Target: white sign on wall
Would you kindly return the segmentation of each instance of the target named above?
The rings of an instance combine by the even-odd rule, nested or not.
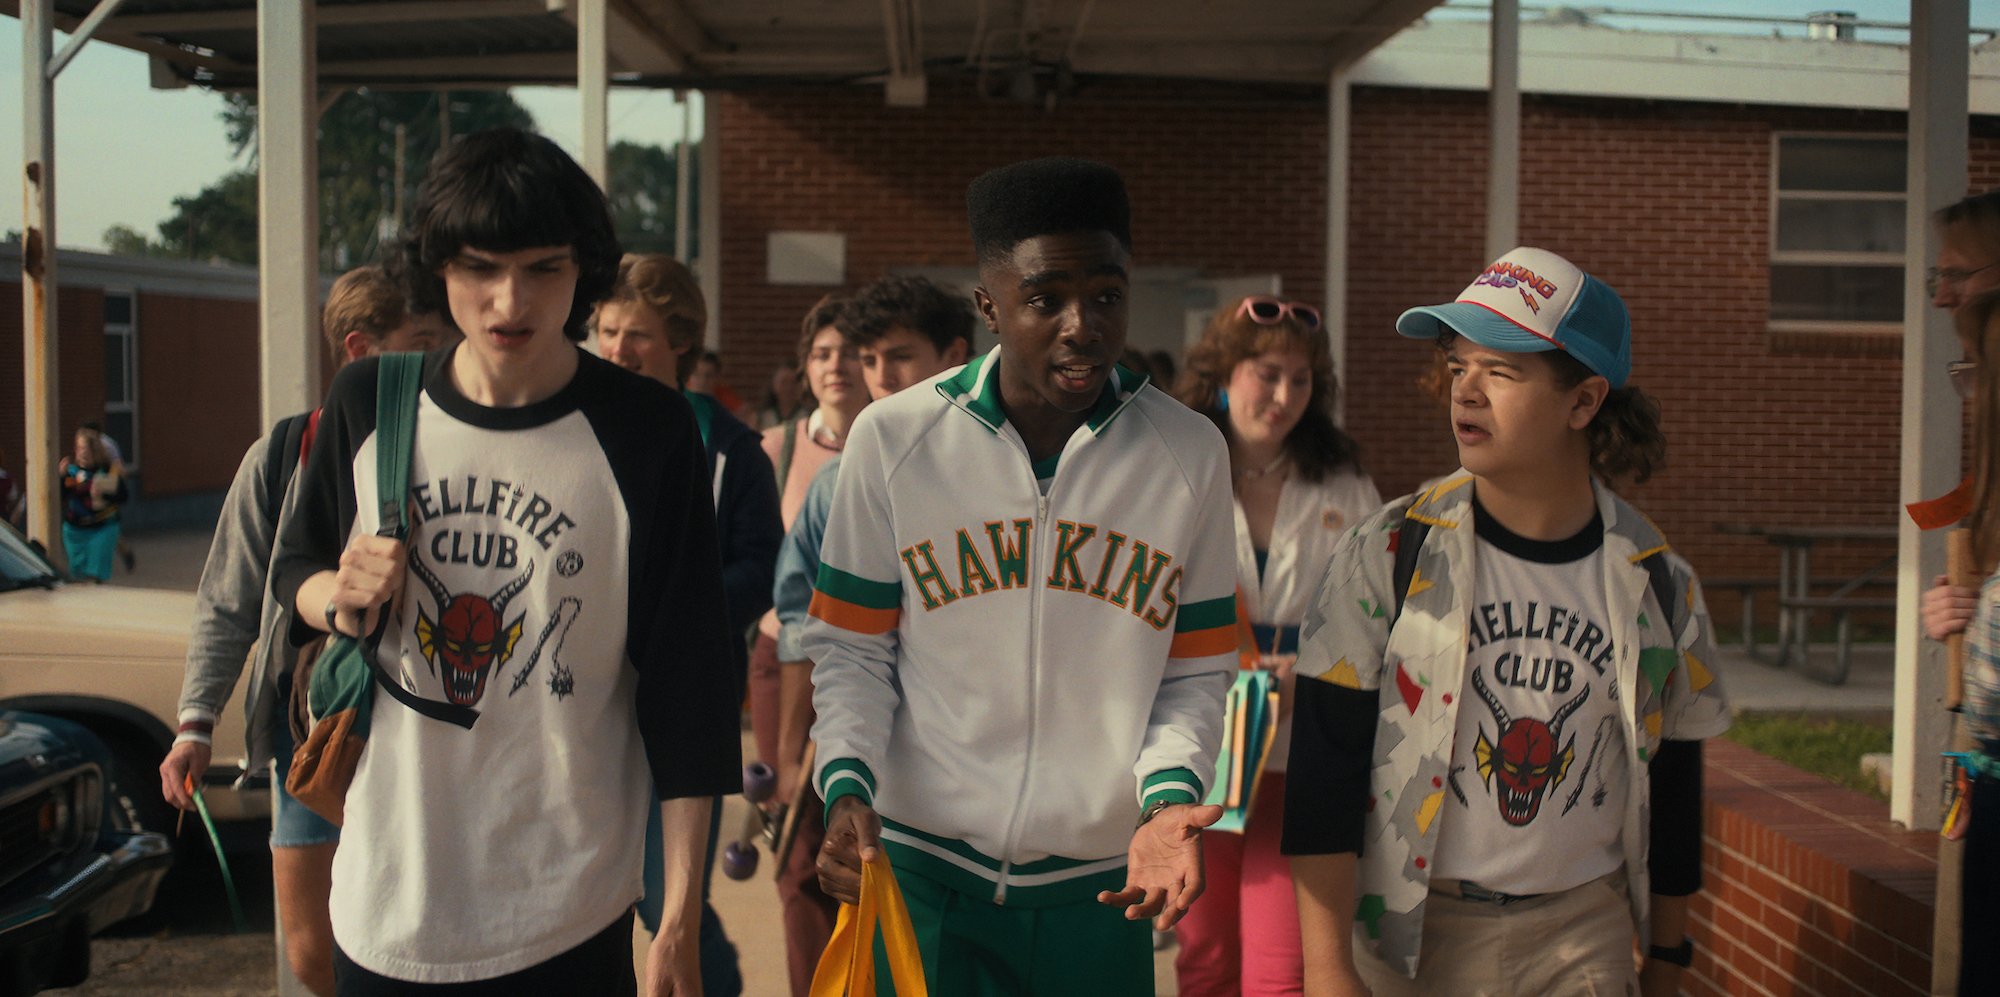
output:
[[[838,286],[845,283],[845,234],[836,232],[774,231],[767,234],[767,283],[774,285]]]

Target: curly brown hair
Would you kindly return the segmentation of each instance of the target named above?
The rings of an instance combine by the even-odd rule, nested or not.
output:
[[[1312,396],[1299,423],[1288,434],[1283,447],[1304,480],[1316,482],[1346,466],[1360,474],[1359,445],[1335,424],[1332,413],[1338,385],[1327,340],[1322,330],[1308,327],[1288,313],[1273,325],[1261,325],[1242,313],[1241,300],[1225,305],[1212,317],[1199,341],[1190,348],[1173,390],[1175,397],[1216,424],[1227,439],[1231,432],[1221,394],[1239,363],[1271,350],[1304,348],[1311,368]]]

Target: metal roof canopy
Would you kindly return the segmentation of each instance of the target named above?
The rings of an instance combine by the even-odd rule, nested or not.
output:
[[[1228,4],[1205,0],[1157,0],[1143,4],[1070,0],[607,0],[609,68],[616,83],[729,89],[783,81],[881,81],[916,78],[924,71],[1038,69],[1083,74],[1325,84],[1331,70],[1352,62],[1436,6],[1439,0],[1259,0]],[[320,0],[314,10],[319,84],[324,87],[566,85],[577,82],[577,17],[584,0]],[[94,37],[153,56],[156,84],[189,83],[225,89],[253,89],[257,81],[257,5],[251,0],[128,0],[99,26]],[[69,31],[97,6],[92,0],[54,0],[55,24]],[[21,0],[0,0],[0,11],[17,14]]]

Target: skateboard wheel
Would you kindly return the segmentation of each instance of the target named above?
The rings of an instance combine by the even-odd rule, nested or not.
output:
[[[770,766],[760,761],[753,761],[743,766],[743,796],[753,803],[760,803],[772,797],[776,789],[776,773]]]
[[[727,878],[738,881],[747,880],[755,874],[759,863],[759,853],[755,847],[739,841],[728,844],[724,849],[722,867]]]

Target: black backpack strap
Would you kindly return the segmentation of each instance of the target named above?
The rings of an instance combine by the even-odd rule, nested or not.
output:
[[[310,416],[309,412],[282,418],[271,430],[269,447],[265,456],[263,509],[269,521],[275,525],[278,520],[284,497],[297,468],[304,435]]]
[[[1388,624],[1392,630],[1400,615],[1411,583],[1414,579],[1419,554],[1431,526],[1423,521],[1406,517],[1398,528],[1393,573],[1393,610]]]
[[[1664,547],[1641,559],[1640,564],[1649,574],[1649,586],[1663,614],[1665,625],[1673,632],[1680,609],[1680,597],[1671,569],[1666,560],[1666,551]]]

